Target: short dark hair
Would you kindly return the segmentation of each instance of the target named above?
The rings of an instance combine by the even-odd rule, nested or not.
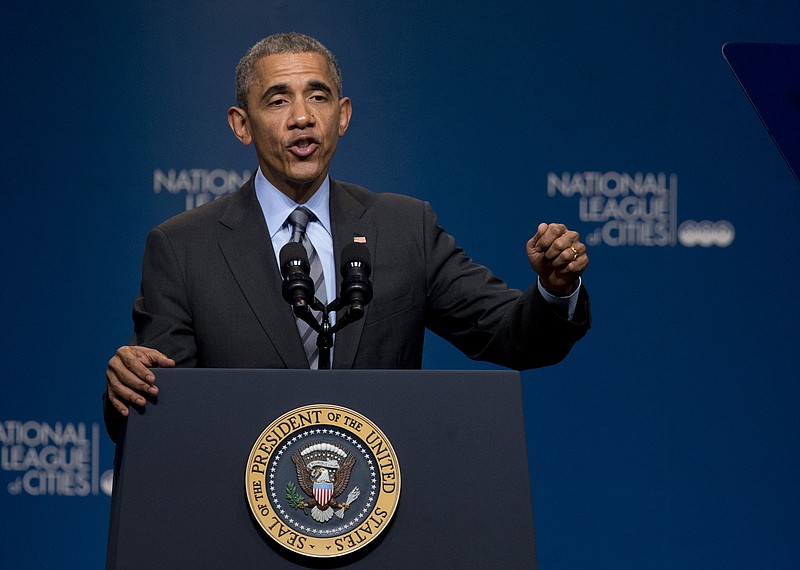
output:
[[[340,69],[332,53],[319,41],[309,36],[294,32],[273,34],[263,39],[251,47],[240,61],[236,69],[236,97],[239,108],[247,109],[247,93],[255,82],[255,66],[258,60],[268,55],[298,53],[317,53],[323,56],[328,65],[329,71],[336,84],[337,94],[341,99],[342,93],[342,81]]]

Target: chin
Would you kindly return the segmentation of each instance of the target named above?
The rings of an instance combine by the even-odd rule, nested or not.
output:
[[[292,180],[296,184],[311,184],[318,180],[321,181],[324,177],[324,171],[319,171],[309,172],[305,171],[303,172],[292,172],[288,179]]]

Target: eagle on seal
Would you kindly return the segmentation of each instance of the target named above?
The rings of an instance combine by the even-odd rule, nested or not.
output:
[[[312,498],[297,505],[297,509],[312,508],[311,515],[314,520],[323,523],[329,521],[334,515],[334,509],[349,509],[349,502],[339,504],[336,500],[347,488],[352,470],[356,462],[356,458],[339,447],[330,443],[321,441],[310,444],[292,455],[292,460],[295,466],[299,486],[306,495]]]

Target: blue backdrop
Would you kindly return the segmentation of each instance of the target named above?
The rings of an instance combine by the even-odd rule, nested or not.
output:
[[[797,568],[800,564],[800,470],[796,240],[800,190],[720,54],[726,41],[800,42],[800,5],[796,1],[664,2],[461,2],[274,1],[109,3],[96,1],[5,3],[2,14],[2,177],[4,190],[2,372],[0,420],[0,567],[12,569],[53,567],[100,568],[104,562],[113,448],[102,429],[100,401],[107,359],[130,337],[130,318],[146,231],[167,217],[226,192],[255,168],[254,153],[234,140],[226,122],[226,108],[234,103],[233,69],[246,48],[270,32],[294,30],[317,36],[338,56],[355,115],[332,168],[334,178],[430,200],[444,226],[474,258],[519,288],[532,281],[522,246],[540,221],[561,221],[581,231],[590,247],[591,263],[585,279],[593,297],[594,328],[562,365],[523,374],[528,448],[541,568]],[[433,336],[424,355],[427,368],[482,368]]]

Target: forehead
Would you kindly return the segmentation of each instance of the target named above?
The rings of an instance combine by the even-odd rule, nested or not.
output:
[[[255,63],[255,80],[254,85],[260,92],[276,84],[286,84],[293,87],[297,86],[301,87],[307,85],[309,81],[324,82],[333,90],[334,82],[325,59],[321,54],[315,53],[287,53],[264,56]]]

